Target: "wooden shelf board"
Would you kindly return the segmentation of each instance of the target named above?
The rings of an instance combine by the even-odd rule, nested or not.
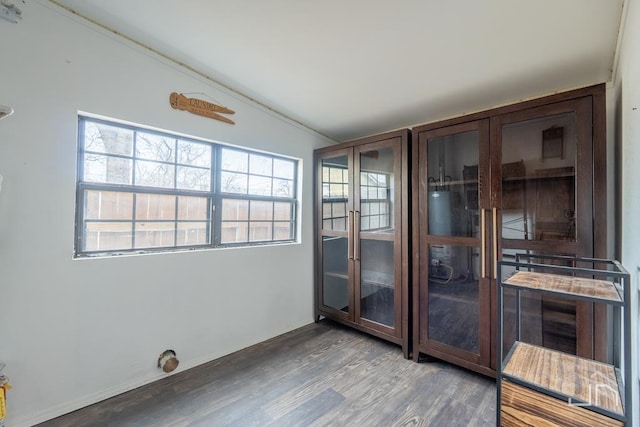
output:
[[[325,276],[333,277],[348,280],[348,273],[329,271],[325,271],[323,272]]]
[[[364,283],[380,287],[393,288],[394,286],[394,275],[389,273],[367,270],[361,270],[361,281]]]
[[[449,181],[444,183],[444,187],[454,186],[459,185],[467,185],[471,184],[474,185],[478,185],[479,181],[478,179],[471,179],[463,180],[465,179],[461,180],[457,180]],[[440,183],[438,182],[429,182],[427,187],[440,187]],[[444,190],[442,191],[446,191],[448,190]]]
[[[515,380],[519,380],[551,392],[604,409],[612,413],[624,415],[616,369],[611,365],[545,348],[516,341],[503,367],[503,374]]]
[[[585,298],[590,298],[608,302],[613,302],[621,304],[622,300],[618,291],[613,282],[562,275],[545,273],[519,271],[503,282],[503,284],[512,287],[528,290],[533,290],[546,291],[567,296],[573,296]]]
[[[502,182],[513,182],[532,181],[544,179],[549,179],[566,178],[568,177],[575,178],[575,173],[571,172],[564,172],[566,173],[542,174],[532,175],[512,177],[503,178]]]
[[[366,270],[361,271],[361,279],[363,283],[372,285],[380,287],[390,288],[394,288],[394,278],[393,274],[372,271]],[[348,280],[348,276],[347,273],[339,272],[325,271],[324,274],[328,276]]]
[[[610,427],[621,427],[625,424],[620,421],[586,409],[578,406],[571,406],[562,401],[516,384],[505,381],[502,386],[501,405],[501,427],[545,426],[587,426]]]

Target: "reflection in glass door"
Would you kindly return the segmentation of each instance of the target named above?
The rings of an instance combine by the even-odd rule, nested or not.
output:
[[[558,240],[568,242],[575,241],[576,233],[575,179],[576,173],[577,124],[575,112],[566,113],[507,124],[502,127],[502,184],[501,201],[502,239],[531,240]]]
[[[577,209],[576,200],[577,153],[579,129],[576,110],[564,108],[566,112],[536,117],[535,113],[506,120],[501,127],[501,183],[500,204],[502,258],[514,260],[516,253],[527,253],[531,255],[550,253],[571,255],[576,253]],[[522,339],[526,342],[570,353],[577,354],[577,314],[575,301],[549,296],[528,294],[519,301],[522,306]],[[510,348],[515,337],[515,333],[505,335],[505,348]],[[506,303],[515,297],[507,292]],[[545,251],[541,250],[543,240]]]
[[[421,343],[425,341],[427,349],[451,355],[457,359],[488,365],[490,336],[488,316],[490,316],[490,300],[489,283],[484,266],[485,218],[481,196],[480,175],[487,166],[480,161],[482,141],[486,150],[488,143],[480,129],[488,123],[483,121],[420,133],[420,158],[428,160],[420,164],[420,252],[429,254],[428,259],[421,260],[420,273],[420,288],[421,302],[420,325]]]
[[[321,291],[319,297],[323,306],[341,312],[346,316],[350,315],[351,309],[349,278],[351,274],[352,252],[352,202],[350,196],[350,184],[352,180],[350,168],[351,154],[345,153],[343,154],[321,159],[322,177],[321,188],[322,200],[321,239],[322,267],[321,265],[322,282]]]
[[[400,155],[398,143],[391,146],[386,143],[366,146],[357,150],[356,161],[359,166],[357,178],[356,223],[355,222],[357,252],[355,256],[358,292],[359,308],[359,318],[392,328],[396,325],[396,315],[400,311],[396,306],[396,291],[399,287],[400,276],[395,273],[400,270],[397,266],[398,259],[396,246],[401,242],[395,226],[396,210],[399,206],[399,194],[395,191],[399,184]]]

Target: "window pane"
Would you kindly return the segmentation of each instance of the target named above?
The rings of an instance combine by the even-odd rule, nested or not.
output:
[[[330,184],[330,192],[329,197],[332,198],[345,198],[346,196],[343,192],[343,186],[340,184]]]
[[[343,173],[342,175],[343,170],[338,168],[331,168],[330,171],[330,182],[333,183],[343,183]]]
[[[125,129],[100,123],[85,121],[85,135],[84,146],[86,151],[90,151],[108,154],[127,156],[131,157],[133,149],[133,131],[129,129]]]
[[[85,195],[84,220],[101,219],[120,219],[131,220],[133,217],[133,193],[127,193],[102,191],[86,190]]]
[[[370,217],[361,217],[360,222],[360,230],[367,230],[371,229],[370,221]]]
[[[333,229],[336,230],[346,230],[347,226],[347,219],[345,218],[335,218],[333,221]],[[361,219],[364,220],[364,218]]]
[[[250,206],[250,221],[271,221],[273,218],[273,202],[255,201],[251,201]]]
[[[182,189],[205,191],[210,191],[211,181],[211,173],[209,169],[205,169],[182,166],[177,166],[177,188]]]
[[[240,243],[248,241],[248,222],[223,222],[222,225],[221,243]]]
[[[171,138],[155,134],[139,132],[138,131],[136,141],[136,157],[151,160],[170,162],[175,162],[175,146],[176,142],[175,138]]]
[[[95,182],[111,184],[131,184],[132,168],[132,160],[130,159],[93,154],[89,153],[85,153],[84,160],[84,181],[91,182]]]
[[[168,247],[175,246],[175,224],[172,222],[139,222],[135,224],[135,248]]]
[[[221,172],[221,190],[222,192],[242,194],[247,194],[247,184],[248,175],[237,173],[225,172]]]
[[[209,208],[208,198],[204,197],[196,197],[178,196],[178,220],[207,220]]]
[[[285,221],[291,220],[292,210],[292,204],[288,203],[283,203],[276,202],[274,205],[274,219],[277,220],[287,220]],[[326,213],[327,207],[329,207],[329,213],[328,217],[332,216],[331,215],[330,208],[330,204],[323,204],[323,217],[327,218]]]
[[[211,168],[211,146],[207,144],[202,144],[179,140],[178,143],[178,157],[177,162],[181,164],[194,166],[198,166],[206,168]]]
[[[248,153],[240,151],[232,150],[224,148],[222,149],[221,162],[222,168],[223,170],[241,172],[248,172]]]
[[[136,198],[136,220],[174,220],[176,211],[176,196],[170,195],[144,194],[137,193]]]
[[[346,203],[342,202],[336,202],[338,203],[333,203],[333,217],[346,217],[347,215],[346,207]]]
[[[223,221],[232,220],[248,220],[249,202],[245,200],[223,199],[222,204],[222,217]]]
[[[178,223],[177,241],[177,245],[180,246],[201,245],[209,243],[208,222],[189,222],[187,223]]]
[[[136,161],[136,172],[135,185],[168,188],[174,188],[174,165],[165,164],[147,161]]]
[[[250,222],[249,229],[249,241],[267,241],[272,240],[272,222]]]
[[[236,149],[188,139],[180,136],[80,117],[81,132],[78,146],[82,154],[78,181],[80,226],[76,230],[76,256],[88,252],[126,251],[159,248],[213,246],[214,237],[223,244],[293,240],[296,226],[297,161],[240,148]],[[327,210],[324,215],[332,226],[346,226],[345,203],[349,174],[342,163],[323,167],[323,195],[336,200],[326,204]],[[221,236],[213,236],[217,229],[214,218],[221,220]],[[213,204],[220,207],[219,217],[212,214]]]
[[[122,250],[131,249],[132,241],[132,222],[86,222],[84,230],[85,235],[83,251],[99,251]]]
[[[290,222],[274,222],[274,233],[273,240],[289,240],[293,239],[293,233],[292,228]]]
[[[293,181],[289,180],[279,179],[273,179],[273,197],[284,197],[291,198],[294,196],[293,185]]]
[[[370,217],[370,228],[372,229],[376,229],[380,227],[380,220],[379,216],[374,216]]]
[[[259,155],[254,154],[250,154],[250,168],[249,173],[254,174],[272,176],[272,158],[270,157]]]
[[[273,176],[279,178],[292,179],[294,178],[295,162],[291,161],[279,159],[273,159]]]
[[[322,206],[322,218],[324,219],[333,217],[332,216],[332,203],[330,203],[324,202]]]
[[[271,178],[259,176],[251,175],[249,177],[249,195],[260,195],[271,196],[271,188],[272,182]]]

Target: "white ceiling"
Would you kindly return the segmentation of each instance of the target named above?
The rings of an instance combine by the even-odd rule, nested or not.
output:
[[[612,73],[623,0],[400,0],[396,1],[382,0],[180,0],[56,0],[60,4],[190,66],[279,112],[339,141],[436,120],[573,88],[609,81]]]

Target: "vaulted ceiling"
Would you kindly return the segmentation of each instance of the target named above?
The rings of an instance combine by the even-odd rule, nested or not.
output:
[[[54,2],[171,57],[287,116],[338,141],[428,122],[578,87],[609,81],[612,75],[623,0],[541,0],[530,1],[498,0],[394,0],[247,0],[231,1],[181,0],[55,0]]]

